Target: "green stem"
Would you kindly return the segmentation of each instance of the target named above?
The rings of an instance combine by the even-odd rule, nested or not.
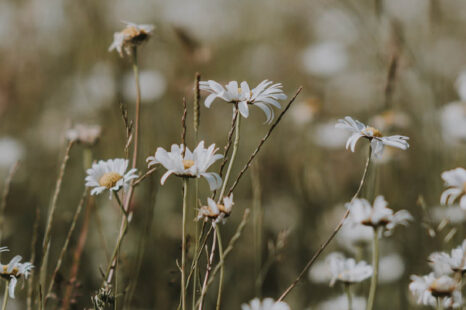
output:
[[[377,284],[378,280],[379,258],[379,240],[378,236],[379,232],[379,228],[374,228],[373,247],[373,254],[372,258],[373,274],[371,280],[371,282],[369,294],[367,306],[366,310],[372,310],[373,308],[374,303]]]
[[[223,181],[222,187],[218,198],[218,202],[220,202],[223,198],[226,188],[232,169],[237,153],[239,144],[240,136],[240,126],[241,114],[238,113],[236,120],[235,129],[235,138],[233,146],[233,148],[231,156],[225,177]],[[236,109],[235,112],[233,113],[236,113]],[[238,107],[235,108],[238,109]]]
[[[186,310],[186,289],[185,282],[186,278],[185,276],[186,254],[186,220],[187,206],[188,178],[183,178],[183,204],[182,227],[182,251],[181,274],[181,302],[182,310]]]
[[[348,302],[348,310],[352,310],[352,297],[351,288],[351,284],[344,284],[345,292],[347,296]]]
[[[8,292],[9,294],[9,285],[10,281],[7,281],[5,287],[3,299],[2,310],[6,310],[7,308],[7,303],[9,295]]]
[[[224,265],[222,264],[220,269],[219,288],[218,293],[216,306],[216,310],[220,310],[221,301],[222,291],[223,282],[224,276]],[[223,261],[223,249],[220,231],[220,227],[217,227],[216,232],[217,233],[218,245],[220,260],[221,261]]]

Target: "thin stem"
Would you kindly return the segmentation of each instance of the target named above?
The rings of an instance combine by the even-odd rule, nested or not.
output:
[[[218,293],[217,297],[216,310],[220,310],[221,302],[222,290],[224,275],[224,266],[223,263],[220,269],[219,286]],[[220,261],[223,261],[223,249],[220,231],[220,230],[219,226],[216,230],[218,242],[219,253]]]
[[[7,308],[7,303],[9,295],[8,296],[9,286],[10,281],[7,281],[5,285],[5,288],[3,298],[2,310],[6,310]]]
[[[379,232],[379,228],[374,228],[373,245],[372,266],[373,264],[373,275],[372,275],[370,288],[367,306],[366,310],[372,310],[373,308],[374,303],[377,284],[378,280],[379,260],[379,237],[378,239]]]
[[[139,77],[138,59],[137,54],[137,47],[135,47],[132,54],[133,56],[133,72],[135,81],[136,89],[136,103],[135,116],[134,139],[133,153],[132,164],[132,168],[136,168],[137,164],[138,147],[139,137],[139,129],[140,113],[141,99],[141,95]]]
[[[182,251],[181,274],[181,301],[182,309],[185,310],[186,308],[186,288],[185,284],[186,278],[185,274],[186,256],[186,228],[187,222],[186,224],[187,206],[188,178],[183,178],[183,204],[182,227]]]
[[[118,195],[118,192],[114,191],[113,192],[113,193],[118,205],[124,216],[128,216],[127,209],[126,211]]]
[[[352,310],[352,297],[351,288],[351,284],[344,284],[345,292],[347,296],[348,304],[348,310]]]
[[[209,276],[211,271],[211,268],[213,261],[216,247],[217,235],[218,234],[214,233],[212,244],[211,252],[208,260],[207,263],[206,271],[205,275],[201,292],[201,295],[197,304],[200,307],[197,309],[202,310],[203,308],[203,303],[204,297],[207,291],[208,285]]]
[[[441,297],[437,297],[437,305],[436,309],[439,310],[443,310],[443,306],[442,299]]]
[[[349,215],[350,209],[348,208],[343,217],[338,224],[332,233],[324,243],[320,247],[317,251],[311,258],[298,276],[291,284],[282,294],[277,301],[282,301],[291,291],[303,277],[316,260],[337,234],[341,228],[344,222]],[[367,175],[368,169],[370,165],[372,149],[369,144],[369,150],[367,159],[362,178],[360,182],[359,186],[356,192],[352,197],[351,202],[358,197],[362,189],[366,179]]]

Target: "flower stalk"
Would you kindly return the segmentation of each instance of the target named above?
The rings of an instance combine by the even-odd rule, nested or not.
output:
[[[371,282],[369,294],[367,306],[367,310],[372,310],[374,304],[377,285],[378,280],[379,260],[379,237],[378,237],[380,229],[379,227],[375,228],[374,227],[373,246],[373,254],[372,258],[373,274],[371,280]]]
[[[186,277],[185,273],[186,259],[186,228],[187,224],[186,220],[187,214],[187,206],[188,178],[183,178],[183,199],[182,232],[182,250],[181,273],[181,302],[182,310],[186,310],[186,283],[185,285]]]
[[[7,304],[9,295],[8,293],[9,289],[9,285],[10,281],[7,281],[5,285],[5,288],[3,296],[2,310],[6,310],[7,308]]]
[[[351,288],[351,284],[344,284],[345,294],[346,292],[348,303],[348,310],[352,310],[352,297]]]

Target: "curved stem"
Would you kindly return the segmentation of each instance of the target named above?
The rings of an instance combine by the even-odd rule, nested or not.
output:
[[[2,310],[6,310],[7,308],[7,303],[9,295],[8,296],[9,285],[10,281],[7,281],[5,285],[5,287],[3,299]]]
[[[181,273],[181,305],[183,310],[187,309],[186,308],[186,287],[185,282],[186,278],[185,276],[186,254],[186,228],[187,200],[188,182],[188,178],[183,178],[183,204],[182,227],[182,250]]]
[[[222,264],[220,271],[219,286],[217,300],[216,306],[216,310],[220,310],[221,301],[222,291],[223,282],[224,276],[224,265]],[[223,249],[221,237],[220,230],[218,227],[216,230],[218,242],[218,247],[219,251],[220,261],[223,261]]]
[[[351,288],[351,284],[349,284],[345,283],[344,285],[346,296],[347,294],[348,304],[348,310],[352,310],[352,297]]]
[[[320,247],[317,251],[311,258],[298,276],[291,284],[282,294],[277,301],[282,301],[291,291],[303,277],[316,260],[333,239],[341,228],[344,222],[349,215],[351,209],[348,209],[332,233],[324,243]],[[356,192],[352,197],[351,202],[358,197],[362,189],[366,179],[367,175],[368,169],[370,165],[372,149],[370,145],[369,147],[368,157],[365,166],[362,178],[359,186]]]
[[[370,288],[367,306],[366,310],[372,310],[373,308],[374,303],[377,284],[378,280],[379,258],[379,240],[378,236],[379,232],[379,228],[374,228],[373,247],[372,266],[373,264],[373,275],[372,275]]]

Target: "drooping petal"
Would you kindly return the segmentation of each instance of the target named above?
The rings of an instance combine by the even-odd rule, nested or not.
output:
[[[249,112],[248,105],[246,101],[241,101],[240,103],[239,101],[238,107],[241,114],[244,118],[248,118],[249,114]]]

